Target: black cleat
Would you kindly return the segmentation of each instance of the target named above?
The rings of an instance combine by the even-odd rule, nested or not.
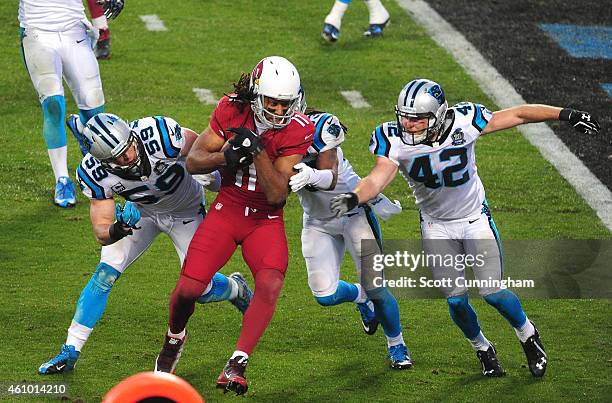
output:
[[[527,358],[529,370],[534,377],[540,377],[544,376],[547,366],[548,358],[543,345],[538,331],[533,322],[531,322],[535,329],[535,334],[529,337],[525,343],[521,342],[524,351]]]
[[[505,375],[505,371],[501,366],[498,360],[496,355],[496,351],[492,344],[489,349],[485,351],[481,350],[477,351],[477,356],[481,362],[482,370],[482,375],[489,377],[501,377]]]
[[[379,321],[376,316],[374,304],[369,299],[362,303],[357,303],[357,308],[361,316],[361,320],[364,331],[367,335],[373,335],[376,331],[379,325]]]
[[[223,389],[225,393],[232,391],[236,393],[236,395],[241,395],[247,392],[248,388],[248,384],[244,374],[248,363],[248,358],[241,356],[236,356],[235,358],[228,360],[228,361],[223,369],[216,382],[217,388]]]
[[[171,337],[167,335],[165,337],[165,341],[162,349],[156,359],[155,367],[154,371],[157,372],[175,373],[177,365],[181,355],[187,338],[187,334],[184,335],[186,336],[182,339]]]

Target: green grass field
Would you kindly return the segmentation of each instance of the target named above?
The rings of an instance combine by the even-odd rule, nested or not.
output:
[[[442,83],[452,103],[468,99],[495,108],[470,77],[392,1],[385,1],[394,19],[383,40],[373,41],[360,37],[367,22],[366,7],[356,1],[343,20],[342,40],[331,47],[318,36],[331,1],[159,1],[129,0],[123,14],[113,23],[113,58],[100,64],[108,111],[130,120],[154,114],[166,115],[199,132],[206,127],[213,106],[202,106],[191,90],[195,87],[212,89],[218,96],[231,90],[231,84],[265,55],[279,54],[291,59],[299,69],[309,105],[336,113],[350,129],[344,150],[357,172],[365,176],[374,161],[367,148],[371,130],[380,122],[394,119],[393,106],[401,87],[413,77],[426,76]],[[475,354],[448,316],[445,300],[400,299],[399,303],[405,335],[416,365],[412,371],[394,372],[388,368],[383,332],[368,338],[360,328],[357,312],[348,304],[326,309],[316,304],[308,288],[300,247],[301,211],[296,197],[291,195],[285,212],[291,259],[286,284],[273,321],[253,355],[247,373],[250,384],[247,398],[259,401],[557,401],[564,400],[607,401],[612,395],[610,371],[612,365],[610,300],[523,300],[528,315],[539,325],[551,362],[545,379],[533,380],[525,366],[524,354],[509,324],[482,301],[473,301],[487,337],[495,342],[508,376],[501,379],[482,379]],[[85,348],[73,374],[42,378],[35,372],[40,364],[55,355],[64,341],[78,295],[98,262],[99,250],[89,223],[88,202],[81,194],[76,209],[62,211],[51,204],[53,179],[42,134],[42,112],[21,58],[17,18],[17,0],[0,1],[0,41],[4,44],[0,67],[0,146],[4,151],[0,163],[0,262],[2,345],[0,357],[0,384],[28,381],[60,381],[69,383],[68,399],[96,402],[120,380],[134,373],[151,370],[166,328],[169,296],[179,275],[178,259],[169,240],[162,237],[122,277],[112,291],[107,309]],[[516,130],[482,138],[478,145],[479,171],[503,239],[609,239],[611,234],[574,190]],[[199,307],[189,323],[191,336],[176,373],[190,382],[209,402],[233,398],[214,389],[214,381],[234,347],[241,318],[228,303]],[[401,201],[406,211],[383,226],[384,238],[419,238],[418,214],[404,180],[397,178],[385,193]],[[359,90],[373,107],[355,111],[338,92],[349,89]],[[148,33],[138,15],[158,14],[170,31]],[[69,139],[69,167],[75,170],[80,154],[73,138]],[[222,272],[242,271],[249,274],[238,253]],[[343,268],[346,279],[356,279],[348,258]],[[77,111],[67,92],[67,111]]]

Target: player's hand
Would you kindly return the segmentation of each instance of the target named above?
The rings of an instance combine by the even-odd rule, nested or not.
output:
[[[314,169],[302,162],[294,165],[293,169],[299,172],[290,177],[289,185],[293,192],[297,192],[312,182],[312,178],[314,173]]]
[[[561,110],[559,116],[559,120],[564,121],[568,121],[571,126],[576,130],[581,133],[590,134],[598,134],[600,129],[600,125],[598,121],[589,113],[584,111],[580,111],[568,108]]]
[[[109,19],[115,19],[120,13],[124,7],[124,0],[96,0],[97,4],[103,6],[105,16]]]
[[[219,191],[221,179],[219,171],[215,171],[207,174],[193,174],[192,177],[199,183],[208,190],[215,192]]]
[[[252,162],[254,157],[258,155],[264,148],[261,138],[248,128],[240,127],[242,128],[230,128],[226,130],[236,134],[228,141],[230,146],[225,149],[224,154],[227,166],[236,169],[250,165]]]
[[[340,217],[358,206],[358,197],[356,193],[350,192],[338,195],[331,199],[330,204],[330,208],[336,217]]]
[[[141,217],[141,213],[140,212],[134,203],[130,201],[126,201],[123,207],[118,203],[116,205],[116,220],[124,227],[131,229],[139,229],[135,226],[139,221]]]

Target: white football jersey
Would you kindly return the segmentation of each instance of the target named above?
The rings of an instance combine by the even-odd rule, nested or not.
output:
[[[328,218],[334,216],[330,208],[330,202],[333,197],[339,194],[349,192],[353,190],[361,178],[354,171],[349,161],[344,158],[340,145],[345,139],[343,130],[337,117],[331,114],[325,113],[309,114],[308,116],[315,126],[316,130],[312,142],[303,161],[316,169],[316,159],[319,153],[335,148],[337,149],[338,167],[338,177],[336,185],[334,189],[330,191],[324,191],[310,187],[306,187],[297,192],[298,197],[306,215],[315,218]]]
[[[186,171],[184,158],[180,158],[180,151],[184,142],[181,126],[171,118],[159,116],[142,118],[131,122],[130,126],[144,145],[146,159],[151,167],[149,176],[138,179],[127,179],[120,177],[105,170],[97,159],[90,154],[86,155],[77,169],[77,179],[84,194],[91,199],[111,199],[116,194],[137,204],[143,215],[151,215],[171,212],[175,214],[184,211],[196,211],[204,200],[203,187]]]
[[[446,119],[444,132],[437,142],[415,145],[409,145],[404,142],[396,122],[388,122],[379,126],[374,130],[370,144],[370,151],[377,156],[388,158],[396,164],[412,190],[416,199],[416,204],[423,214],[435,219],[450,220],[479,216],[485,196],[484,188],[478,175],[475,156],[475,142],[482,132],[492,116],[492,112],[481,105],[463,101],[449,109]]]
[[[84,7],[82,0],[20,0],[19,5],[18,19],[21,28],[35,28],[47,31],[65,31],[80,23],[85,17]]]

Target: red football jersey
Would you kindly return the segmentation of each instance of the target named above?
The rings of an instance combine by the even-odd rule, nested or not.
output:
[[[288,125],[281,129],[273,129],[267,130],[260,135],[268,156],[273,163],[279,157],[295,155],[305,155],[312,142],[315,128],[309,118],[300,113],[295,113]],[[222,182],[218,197],[228,199],[236,203],[260,210],[271,211],[277,210],[267,202],[264,192],[257,180],[257,173],[253,162],[250,166],[236,172],[226,169],[221,171]],[[250,105],[245,105],[241,113],[238,103],[231,100],[228,96],[224,96],[219,102],[211,117],[210,126],[214,132],[226,141],[233,137],[234,133],[226,130],[230,128],[245,127],[256,132],[255,118]]]

